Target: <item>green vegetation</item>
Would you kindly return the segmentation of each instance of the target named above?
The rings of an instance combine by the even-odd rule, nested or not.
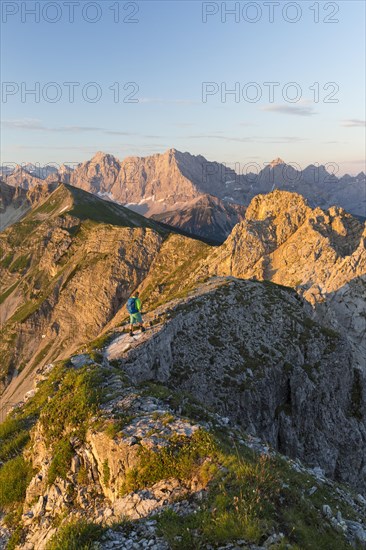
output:
[[[66,438],[64,438],[57,442],[56,442],[53,448],[53,454],[52,461],[48,473],[48,483],[49,485],[53,484],[57,477],[62,479],[66,479],[66,475],[69,469],[71,464],[71,460],[74,452],[69,440]]]
[[[78,370],[70,369],[67,362],[60,362],[53,370],[47,379],[41,383],[39,389],[33,398],[20,409],[12,412],[0,426],[0,461],[8,461],[0,468],[0,482],[2,502],[15,502],[25,487],[27,476],[25,472],[28,468],[21,454],[29,439],[29,431],[39,418],[48,443],[53,445],[53,460],[50,467],[48,483],[52,483],[57,476],[64,477],[68,469],[72,454],[72,448],[66,435],[72,433],[81,438],[85,435],[89,418],[97,412],[100,393],[98,389],[100,382],[100,374],[95,366],[84,367]]]
[[[214,545],[223,544],[237,540],[244,539],[253,543],[259,543],[274,524],[273,519],[279,499],[281,487],[272,460],[265,457],[259,459],[247,450],[245,457],[230,452],[219,444],[211,439],[211,443],[205,454],[210,458],[201,465],[200,477],[209,485],[209,494],[208,499],[198,513],[179,518],[174,512],[168,511],[157,517],[160,533],[168,542],[172,549],[199,548],[203,547],[203,543],[210,543]]]
[[[5,258],[1,260],[0,265],[4,268],[9,268],[13,260],[14,254],[12,253],[8,253],[5,257]]]
[[[0,305],[8,298],[19,284],[20,281],[18,281],[11,286],[3,293],[0,296]]]
[[[120,413],[117,419],[114,419],[113,422],[108,422],[104,430],[106,434],[112,439],[118,434],[122,432],[123,428],[131,423],[134,418],[134,416],[124,413]]]
[[[32,368],[40,365],[40,364],[45,358],[52,347],[53,346],[53,342],[52,340],[46,344],[42,350],[38,353],[33,362],[32,367]]]
[[[108,460],[105,460],[103,463],[103,481],[105,485],[108,485],[109,483],[111,474],[109,465]]]
[[[327,327],[322,326],[320,329],[321,333],[329,338],[334,339],[339,339],[339,334],[335,331]]]
[[[87,352],[92,352],[92,351],[97,349],[101,349],[105,347],[112,341],[115,336],[116,335],[109,333],[107,333],[100,336],[91,342],[90,343],[87,348]]]
[[[327,502],[335,512],[339,509],[344,517],[354,519],[353,512],[332,489],[308,476],[294,471],[284,459],[260,456],[242,445],[237,450],[224,431],[216,431],[213,436],[200,428],[191,437],[175,436],[167,441],[168,445],[155,451],[141,447],[138,465],[127,472],[126,480],[121,490],[122,494],[148,487],[163,479],[175,478],[188,483],[194,477],[207,491],[207,498],[202,501],[196,513],[181,517],[168,510],[157,516],[159,534],[165,538],[173,550],[199,549],[210,543],[214,547],[242,539],[260,546],[272,532],[283,532],[285,537],[278,549],[290,544],[294,550],[328,549],[343,550],[349,549],[343,534],[336,531],[321,514],[321,506]],[[100,384],[100,369],[95,365],[74,369],[64,362],[57,365],[30,401],[0,426],[0,440],[3,450],[11,442],[6,453],[6,463],[0,471],[1,505],[9,507],[23,500],[31,469],[19,452],[26,442],[29,428],[39,417],[48,440],[52,445],[52,459],[47,483],[51,483],[58,477],[65,478],[73,455],[70,433],[82,437],[91,415],[95,416],[101,396],[96,389]],[[72,523],[63,526],[49,544],[48,550],[78,548],[91,549],[94,541],[100,540],[104,529],[88,523]],[[193,416],[202,414],[201,408],[186,395],[177,393],[163,386],[149,383],[144,385],[145,395],[153,395],[187,412],[193,407]],[[111,431],[110,436],[132,420],[127,411],[107,425],[106,431]],[[23,534],[8,514],[7,522],[15,524],[10,549],[21,543]],[[102,477],[106,485],[110,484],[111,472],[109,462],[105,461],[102,466]],[[84,486],[88,484],[88,473],[83,465],[78,472],[77,481]],[[155,419],[168,424],[175,418],[172,414],[157,414]],[[315,484],[318,490],[310,497],[306,490]],[[16,442],[21,433],[25,440]]]
[[[164,538],[168,542],[169,546],[172,550],[197,550],[203,547],[199,544],[197,532],[201,526],[203,517],[203,513],[195,514],[190,514],[183,517],[168,509],[156,518],[158,521],[158,534]]]
[[[172,414],[168,413],[164,413],[160,418],[161,421],[164,426],[166,426],[172,423],[175,419],[175,418]]]
[[[141,385],[141,388],[143,395],[151,395],[165,402],[176,412],[193,420],[203,421],[207,421],[211,419],[211,416],[208,407],[204,407],[187,392],[176,392],[165,386],[151,382],[146,382]]]
[[[17,247],[24,245],[25,241],[27,241],[35,229],[42,223],[38,220],[31,219],[31,213],[26,218],[12,225],[7,235],[8,243],[13,249],[17,249]]]
[[[50,541],[46,546],[46,550],[91,550],[94,546],[94,542],[98,541],[102,536],[105,530],[104,528],[98,525],[84,521],[67,524],[61,527],[58,532]]]
[[[30,256],[31,255],[27,254],[26,255],[22,255],[15,259],[11,265],[10,264],[9,271],[12,272],[19,272],[24,270],[29,266],[30,262]]]
[[[18,419],[8,416],[3,423],[0,424],[0,461],[5,462],[11,459],[18,457],[21,453],[29,440],[29,431],[30,423],[25,419]]]
[[[254,544],[262,544],[271,533],[282,531],[285,536],[278,548],[286,548],[289,543],[294,550],[330,549],[339,550],[352,549],[342,534],[334,530],[321,514],[321,507],[326,502],[335,510],[340,509],[344,517],[352,517],[352,511],[325,486],[310,497],[305,492],[315,481],[305,474],[300,474],[291,469],[286,460],[260,457],[245,447],[234,450],[231,442],[221,433],[220,442],[216,441],[201,469],[201,479],[206,468],[206,479],[209,484],[208,498],[196,513],[182,517],[169,510],[157,516],[159,534],[165,538],[173,550],[180,550],[204,548],[207,543],[216,546],[244,539]]]
[[[7,440],[1,441],[0,454],[0,461],[4,462],[19,455],[26,445],[30,439],[28,430],[21,430],[15,434]]]
[[[101,375],[96,366],[90,365],[77,370],[71,369],[65,369],[58,381],[56,386],[51,393],[51,398],[42,412],[40,420],[44,430],[47,441],[51,442],[60,438],[62,434],[73,433],[82,439],[85,435],[87,427],[87,421],[97,412],[99,403],[101,399],[101,393],[99,389]]]
[[[359,420],[362,420],[364,415],[363,399],[362,394],[362,386],[361,373],[356,369],[354,369],[354,377],[352,387],[351,398],[350,411],[350,415],[354,417]]]
[[[206,257],[212,247],[202,242],[190,239],[184,240],[181,237],[179,243],[176,242],[177,236],[172,233],[166,240],[146,280],[146,286],[142,289],[141,298],[147,308],[153,305],[154,309],[170,300],[182,298],[186,298],[189,292],[195,288],[198,282],[197,280],[191,280],[192,266],[198,265],[199,261]],[[170,253],[171,248],[175,249],[174,261],[172,264],[172,259]],[[206,277],[203,275],[201,281]]]
[[[342,534],[334,530],[323,517],[321,511],[322,506],[326,503],[335,511],[340,510],[343,516],[351,519],[355,519],[353,510],[333,491],[324,485],[317,486],[317,490],[311,497],[306,495],[306,490],[316,484],[315,480],[306,474],[296,472],[290,468],[285,459],[280,458],[276,460],[276,468],[285,486],[281,493],[284,503],[278,512],[278,521],[285,526],[285,531],[288,535],[291,542],[296,544],[299,549],[310,550],[314,548],[325,550],[331,548],[337,550],[344,550],[352,548],[345,540]]]
[[[79,469],[78,473],[77,474],[77,483],[86,486],[89,480],[88,473],[86,468],[83,464]]]
[[[14,550],[24,542],[24,533],[22,528],[19,524],[18,526],[16,526],[14,531],[13,531],[11,536],[7,543],[6,550]]]
[[[199,476],[202,460],[215,451],[215,444],[213,438],[206,432],[202,430],[198,430],[191,438],[180,436],[175,436],[169,440],[169,445],[156,452],[143,448],[140,451],[139,465],[126,472],[126,479],[123,485],[122,494],[137,490],[147,486],[151,486],[158,481],[172,477],[183,480],[190,478],[195,470]]]
[[[22,456],[17,456],[17,457],[9,460],[0,468],[0,507],[5,507],[12,504],[20,502],[24,499],[27,486],[30,480],[31,470],[30,465],[26,462]]]

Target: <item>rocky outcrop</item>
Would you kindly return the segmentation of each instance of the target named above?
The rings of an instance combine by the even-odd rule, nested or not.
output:
[[[366,488],[365,454],[366,444],[365,406],[366,402],[365,375],[353,367],[351,349],[338,334],[323,328],[312,321],[312,308],[289,289],[282,289],[270,283],[232,280],[220,280],[202,286],[195,297],[173,306],[166,324],[134,351],[122,345],[119,357],[123,358],[123,367],[134,381],[155,380],[193,395],[198,400],[240,425],[249,433],[262,437],[283,453],[324,469],[328,475],[353,484],[361,490]],[[113,349],[113,359],[118,358],[118,350]]]
[[[216,273],[221,274],[230,274],[237,277],[255,277],[259,279],[268,279],[280,284],[296,287],[309,293],[312,287],[326,288],[333,278],[332,288],[334,291],[336,282],[333,275],[340,269],[348,274],[343,277],[343,282],[363,273],[365,268],[365,247],[363,234],[364,225],[341,209],[334,208],[327,211],[310,208],[301,195],[280,191],[275,191],[268,195],[260,195],[254,198],[247,210],[244,221],[236,226],[225,244],[213,255],[212,260],[216,260]],[[358,262],[351,257],[357,253]],[[339,276],[338,288],[342,283]]]
[[[155,205],[160,212],[167,205],[183,204],[200,195],[193,182],[184,176],[179,169],[176,158],[175,150],[170,150],[163,154],[145,158],[139,157],[128,157],[121,162],[111,156],[99,152],[89,161],[78,166],[72,174],[70,181],[72,185],[95,193],[108,194],[115,200],[122,204],[141,205],[140,213],[145,214]]]
[[[202,499],[204,487],[194,474],[185,480],[172,478],[163,479],[141,490],[129,491],[123,490],[128,474],[139,466],[143,449],[156,452],[171,445],[179,436],[187,441],[202,427],[176,415],[156,398],[142,395],[132,388],[126,388],[121,381],[121,376],[105,364],[103,388],[109,398],[99,411],[97,426],[91,425],[83,439],[69,434],[68,440],[72,450],[71,460],[65,476],[51,480],[50,475],[57,442],[50,442],[41,422],[37,422],[31,433],[31,444],[24,454],[35,473],[28,485],[24,501],[21,522],[25,535],[24,549],[45,550],[49,541],[56,532],[55,523],[87,519],[98,524],[112,525],[129,520],[147,520],[150,516],[167,508],[180,509],[180,502],[189,511],[191,506],[186,499]],[[52,370],[52,364],[38,374],[35,390],[39,389],[39,383],[46,378]],[[150,539],[159,541],[153,529],[149,534]],[[161,548],[167,548],[162,540]],[[127,419],[121,424],[121,417]]]
[[[366,275],[352,279],[333,292],[327,292],[324,296],[324,300],[316,303],[315,308],[316,318],[325,325],[341,333],[348,341],[351,347],[353,355],[354,363],[360,370],[365,371],[366,346],[366,319],[365,314],[366,292]]]
[[[362,281],[366,270],[365,225],[348,214],[342,208],[332,208],[325,212],[318,208],[312,210],[301,195],[275,190],[272,194],[256,196],[248,208],[244,220],[234,228],[233,232],[224,244],[209,255],[199,268],[200,274],[225,276],[230,275],[242,278],[254,278],[260,280],[270,280],[275,283],[292,287],[315,307],[314,314],[319,311],[321,322],[343,332],[346,337],[355,342],[355,362],[361,367],[365,365],[366,357],[364,351],[366,344],[364,317],[362,313],[364,296]],[[345,325],[349,328],[344,330],[343,319],[352,316],[352,320]]]

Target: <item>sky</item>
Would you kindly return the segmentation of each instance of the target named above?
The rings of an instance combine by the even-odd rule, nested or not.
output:
[[[1,163],[72,164],[89,159],[98,151],[110,153],[121,159],[131,155],[146,156],[174,148],[224,163],[240,172],[253,163],[262,167],[277,156],[304,169],[309,164],[328,164],[337,175],[358,173],[365,168],[365,7],[364,1],[310,2],[265,1],[247,2],[148,0],[135,2],[114,0],[90,1],[2,1],[1,26]]]

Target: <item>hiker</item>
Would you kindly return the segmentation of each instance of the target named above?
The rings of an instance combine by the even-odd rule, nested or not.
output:
[[[132,296],[130,297],[127,303],[127,309],[130,315],[130,330],[129,335],[132,336],[134,335],[133,328],[135,324],[139,324],[140,328],[141,328],[141,332],[145,332],[145,329],[143,325],[143,321],[141,313],[142,306],[141,301],[139,298],[139,292],[137,292]]]

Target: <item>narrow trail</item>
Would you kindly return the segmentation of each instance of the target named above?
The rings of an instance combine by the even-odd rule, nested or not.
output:
[[[108,345],[104,351],[104,355],[107,360],[110,361],[118,359],[124,356],[129,350],[134,348],[150,339],[156,333],[162,328],[163,324],[162,322],[151,327],[147,327],[143,333],[139,330],[135,332],[133,336],[130,336],[129,333],[124,333],[116,338]]]

